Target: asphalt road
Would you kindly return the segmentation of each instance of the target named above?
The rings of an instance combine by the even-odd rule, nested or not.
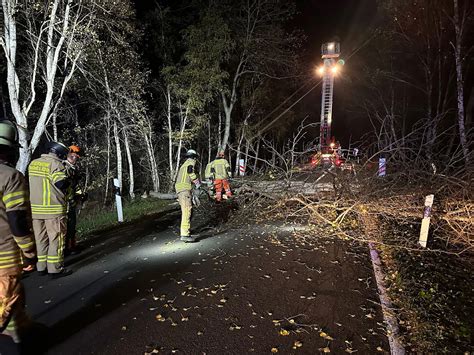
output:
[[[277,227],[271,223],[260,225],[250,225],[232,229],[224,224],[217,229],[210,222],[227,219],[231,209],[203,207],[194,222],[202,237],[198,243],[184,244],[177,239],[178,213],[172,210],[143,220],[139,223],[106,232],[87,241],[81,254],[65,259],[68,265],[75,273],[58,281],[32,274],[24,280],[27,297],[27,310],[34,320],[46,326],[30,353],[41,354],[41,346],[46,346],[48,354],[125,354],[164,353],[201,354],[284,353],[355,352],[364,353],[385,352],[389,351],[367,251],[363,247],[350,245],[337,240],[325,239],[309,242],[295,239],[291,228]]]

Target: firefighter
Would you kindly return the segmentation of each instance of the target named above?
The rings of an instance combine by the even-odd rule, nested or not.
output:
[[[186,242],[194,242],[195,240],[190,234],[190,224],[192,209],[192,185],[194,184],[196,190],[200,190],[201,183],[196,173],[196,159],[198,155],[195,150],[189,149],[186,154],[187,159],[181,166],[179,170],[175,185],[175,189],[177,194],[182,213],[180,229],[180,240]]]
[[[220,151],[217,155],[215,160],[211,164],[210,171],[213,179],[216,197],[216,201],[220,202],[222,199],[222,190],[225,190],[224,200],[232,196],[232,195],[228,179],[231,176],[230,165],[225,158],[224,152]]]
[[[211,171],[213,161],[211,162],[209,162],[206,166],[204,175],[205,179],[205,182],[209,196],[214,197],[215,199],[214,184],[214,177]]]
[[[77,163],[82,154],[81,148],[76,145],[69,146],[69,152],[64,163],[66,168],[66,174],[70,182],[66,196],[67,196],[67,230],[65,239],[66,241],[65,250],[65,254],[76,254],[78,251],[76,244],[76,228],[78,205],[81,203],[86,201],[87,195],[81,188],[79,183],[81,178]]]
[[[34,238],[30,228],[29,217],[29,196],[26,181],[23,175],[13,167],[18,158],[18,133],[15,125],[9,121],[0,121],[0,250],[0,332],[10,336],[15,343],[19,343],[23,334],[30,322],[25,312],[25,306],[24,291],[20,281],[22,273],[22,269],[27,272],[34,270],[37,259]]]
[[[66,215],[67,211],[66,194],[70,182],[66,175],[66,169],[63,162],[66,158],[69,150],[64,144],[57,142],[50,142],[47,147],[48,153],[31,162],[28,169],[29,173],[30,193],[31,206],[33,222],[33,228],[35,236],[38,256],[37,270],[40,275],[50,274],[53,279],[69,275],[73,272],[63,267],[64,258],[65,236],[67,227]]]

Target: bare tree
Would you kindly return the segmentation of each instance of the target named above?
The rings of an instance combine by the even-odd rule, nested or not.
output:
[[[21,146],[20,155],[17,167],[23,173],[26,169],[32,153],[36,148],[45,130],[46,124],[54,113],[62,97],[69,82],[75,73],[78,61],[83,56],[83,48],[87,41],[84,37],[92,30],[95,3],[87,1],[57,0],[46,3],[37,2],[36,4],[20,0],[2,0],[2,6],[4,23],[3,34],[0,40],[7,62],[7,81],[11,110],[19,128],[19,138]],[[44,73],[45,92],[43,101],[40,105],[39,117],[35,124],[31,139],[29,139],[29,126],[33,123],[31,115],[32,106],[37,102],[37,93],[38,77],[40,73]],[[17,50],[23,37],[31,46],[31,56],[32,60],[27,63],[28,67],[25,72],[30,73],[26,77],[20,74],[17,58]],[[57,75],[59,68],[66,74],[59,81]],[[22,16],[26,18],[27,27],[18,22]],[[44,13],[39,17],[32,9],[38,9]],[[39,21],[38,26],[31,24]]]
[[[231,60],[236,63],[230,71],[231,75],[227,86],[220,92],[225,115],[223,138],[219,149],[224,152],[229,140],[232,114],[239,96],[239,90],[243,77],[248,75],[279,79],[282,77],[275,73],[281,68],[288,68],[293,66],[292,54],[287,44],[294,41],[294,37],[281,30],[284,19],[291,15],[292,9],[283,6],[278,1],[270,0],[262,1],[239,1],[235,4],[241,8],[237,12],[239,16],[234,16],[229,22],[236,22],[230,28],[234,28],[235,44],[235,52]]]

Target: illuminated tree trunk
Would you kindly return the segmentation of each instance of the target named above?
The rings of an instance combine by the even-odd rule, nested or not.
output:
[[[123,130],[124,140],[128,164],[129,178],[129,194],[132,199],[135,198],[134,189],[134,169],[132,157],[130,147],[128,133],[126,128],[124,126]]]
[[[460,141],[466,167],[469,167],[469,149],[466,137],[465,125],[464,96],[464,88],[461,45],[463,28],[461,26],[459,15],[458,0],[454,0],[454,18],[455,36],[456,38],[454,47],[456,67],[457,83],[457,117]],[[465,16],[463,17],[463,23],[464,25]]]

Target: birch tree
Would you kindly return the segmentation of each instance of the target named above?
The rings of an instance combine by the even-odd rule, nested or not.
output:
[[[184,54],[181,63],[167,66],[162,70],[164,81],[163,97],[165,98],[165,113],[167,122],[168,147],[170,180],[174,182],[181,160],[181,152],[183,147],[193,142],[201,131],[205,130],[208,121],[204,111],[206,107],[216,96],[222,88],[222,84],[227,75],[220,67],[221,62],[227,58],[230,44],[229,31],[221,16],[212,9],[207,9],[201,13],[198,22],[187,27],[184,33]]]
[[[286,33],[283,28],[284,23],[293,15],[293,8],[276,0],[241,0],[233,3],[234,8],[227,20],[232,32],[232,39],[234,43],[234,49],[230,58],[223,66],[229,73],[229,78],[220,94],[225,115],[224,130],[220,150],[224,151],[229,141],[232,122],[232,116],[236,103],[239,98],[239,91],[243,77],[249,75],[270,78],[281,78],[280,69],[284,68],[286,70],[295,66],[294,57],[292,51],[293,47],[298,43],[298,38],[292,34]]]
[[[11,111],[19,128],[20,156],[17,167],[20,171],[25,172],[32,153],[36,148],[48,122],[54,114],[70,80],[75,75],[78,63],[82,57],[84,48],[93,33],[95,2],[91,1],[54,0],[49,2],[18,0],[2,0],[3,24],[3,31],[0,41],[7,64],[7,82],[10,106]],[[18,60],[18,49],[29,53],[24,56],[30,59],[23,68]],[[39,93],[39,79],[43,80],[44,92]],[[37,115],[38,119],[34,119],[32,114],[35,107],[38,111]]]

